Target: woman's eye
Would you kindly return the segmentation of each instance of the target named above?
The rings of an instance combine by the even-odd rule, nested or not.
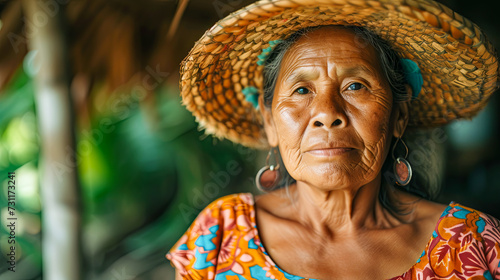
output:
[[[294,91],[301,95],[308,94],[310,92],[307,88],[303,87],[301,87],[297,89]]]
[[[363,84],[359,83],[354,83],[350,85],[349,84],[348,90],[359,90],[365,87]]]

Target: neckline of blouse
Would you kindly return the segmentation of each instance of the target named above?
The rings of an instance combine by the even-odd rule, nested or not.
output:
[[[250,205],[250,210],[254,212],[254,218],[251,217],[254,229],[255,229],[255,237],[253,237],[259,241],[256,244],[262,252],[262,253],[266,255],[271,263],[270,264],[285,275],[287,277],[292,277],[286,280],[319,280],[321,279],[308,278],[291,274],[279,267],[268,253],[263,244],[257,226],[257,214],[255,206],[256,203],[254,195],[251,193],[247,193],[250,197],[250,201],[252,201],[252,205]],[[443,217],[445,216],[452,204],[455,204],[452,200],[441,214],[437,221],[433,231],[430,235],[429,241],[427,242],[426,246],[421,255],[417,260],[407,271],[400,275],[389,278],[388,280],[398,279],[398,278],[403,276],[408,273],[420,262],[420,258],[422,257],[429,247],[431,243],[435,237],[434,236],[435,228],[440,224]]]

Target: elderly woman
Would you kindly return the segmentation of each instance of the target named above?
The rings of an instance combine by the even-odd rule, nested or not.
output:
[[[223,19],[204,35],[183,63],[181,87],[184,103],[208,132],[251,147],[270,147],[267,164],[257,173],[256,184],[267,193],[254,198],[251,194],[237,194],[218,199],[207,207],[167,255],[176,269],[179,279],[500,279],[500,222],[491,216],[455,203],[442,205],[426,200],[432,187],[411,182],[414,175],[407,146],[402,138],[408,126],[418,127],[444,124],[454,119],[472,116],[484,106],[488,98],[496,88],[498,65],[494,50],[477,26],[443,6],[430,0],[390,0],[368,1],[326,0],[273,1],[267,0],[255,3]]]

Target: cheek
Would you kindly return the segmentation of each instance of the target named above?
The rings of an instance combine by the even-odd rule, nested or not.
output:
[[[273,114],[274,121],[276,125],[276,129],[279,143],[278,143],[283,162],[289,172],[297,169],[298,165],[301,161],[301,145],[304,133],[307,127],[309,116],[304,110],[303,105],[292,102],[281,102],[274,107]]]
[[[376,140],[389,132],[389,128],[391,124],[392,103],[386,98],[379,98],[373,97],[372,99],[368,99],[364,102],[360,101],[355,109],[358,113],[352,114],[352,120],[356,124],[358,132],[362,135],[364,139],[372,139]]]
[[[375,139],[385,136],[389,133],[390,119],[390,113],[380,112],[373,112],[369,117],[370,125],[367,127],[371,130],[369,130],[369,134],[375,137]]]
[[[387,106],[369,106],[372,108],[366,108],[366,113],[354,120],[356,129],[364,143],[365,149],[363,157],[363,162],[367,169],[372,170],[379,170],[383,164],[390,148],[389,146],[392,133],[390,128],[391,124],[391,108]]]
[[[307,121],[308,117],[301,105],[294,102],[282,102],[277,104],[274,108],[273,113],[274,121],[276,125],[277,134],[280,139],[280,145],[282,141],[286,143],[286,142],[291,141],[300,142],[301,137],[307,125]]]

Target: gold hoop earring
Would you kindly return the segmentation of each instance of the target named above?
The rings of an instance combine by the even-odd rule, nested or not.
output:
[[[396,180],[396,184],[400,186],[405,186],[409,184],[411,180],[412,176],[412,168],[410,163],[406,159],[408,155],[408,148],[404,141],[399,137],[396,141],[392,149],[392,157],[394,161],[393,168],[394,175]],[[394,154],[396,147],[399,141],[404,145],[405,149],[405,156],[396,158]]]
[[[268,192],[274,189],[278,184],[281,180],[280,167],[278,159],[277,151],[275,148],[271,148],[267,156],[266,161],[266,165],[259,170],[255,178],[257,188],[263,192]],[[268,164],[271,157],[271,154],[274,154],[275,164]]]

